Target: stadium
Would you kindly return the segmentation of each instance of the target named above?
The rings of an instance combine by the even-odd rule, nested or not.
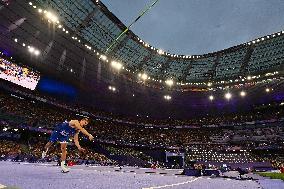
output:
[[[105,5],[103,0],[32,0],[0,0],[0,177],[0,188],[30,189],[35,188],[130,188],[150,189],[167,188],[180,189],[184,188],[219,189],[235,188],[264,189],[284,189],[284,30],[276,31],[228,48],[206,53],[193,55],[177,54],[153,46],[134,33],[131,29],[132,25],[139,25],[139,20],[164,2],[158,0],[152,1],[128,27]]]

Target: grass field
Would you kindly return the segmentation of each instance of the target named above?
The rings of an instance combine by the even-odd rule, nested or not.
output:
[[[258,174],[265,177],[269,177],[273,179],[280,179],[284,181],[284,173],[269,173],[263,172],[265,173],[260,173]]]

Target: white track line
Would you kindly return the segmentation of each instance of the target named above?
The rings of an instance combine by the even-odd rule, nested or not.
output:
[[[7,187],[5,186],[0,184],[0,189]]]
[[[195,178],[195,179],[188,181],[180,183],[172,184],[161,186],[156,186],[145,188],[141,188],[144,189],[156,189],[170,187],[182,185],[190,183],[195,181],[199,179],[200,178]]]

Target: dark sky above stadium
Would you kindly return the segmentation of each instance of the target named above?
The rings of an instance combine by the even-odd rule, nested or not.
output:
[[[133,32],[145,41],[157,48],[162,49],[171,53],[190,55],[202,54],[227,48],[245,42],[252,40],[256,38],[279,31],[284,30],[284,0],[161,0],[131,28]],[[127,27],[131,23],[146,6],[155,1],[153,0],[101,0]]]

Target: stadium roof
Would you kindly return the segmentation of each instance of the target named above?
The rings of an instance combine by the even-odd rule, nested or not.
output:
[[[71,30],[71,35],[82,38],[88,43],[87,46],[96,50],[101,54],[104,54],[107,58],[121,63],[127,71],[136,74],[142,73],[147,73],[147,78],[155,82],[164,81],[170,79],[179,84],[184,84],[207,83],[211,81],[220,81],[228,79],[237,79],[251,75],[255,75],[261,73],[265,73],[269,71],[277,71],[283,63],[284,57],[283,53],[284,47],[284,31],[277,32],[273,34],[259,37],[259,38],[227,49],[211,53],[200,55],[181,55],[171,54],[151,46],[130,31],[119,39],[106,54],[106,51],[115,40],[126,28],[126,27],[116,16],[112,14],[102,2],[98,1],[83,0],[79,2],[75,0],[67,1],[46,1],[36,0],[45,9],[52,9],[56,15],[59,15],[59,21]]]
[[[144,40],[156,47],[172,53],[183,54],[202,54],[216,51],[249,41],[255,38],[284,29],[284,2],[280,0],[266,1],[268,0],[240,0],[236,1],[220,0],[202,0],[198,1],[194,0],[180,0],[176,1],[168,0],[161,0],[130,28],[134,33]],[[127,26],[133,21],[144,8],[150,5],[155,0],[122,0],[118,1],[108,0],[101,0],[108,8],[112,12]]]

